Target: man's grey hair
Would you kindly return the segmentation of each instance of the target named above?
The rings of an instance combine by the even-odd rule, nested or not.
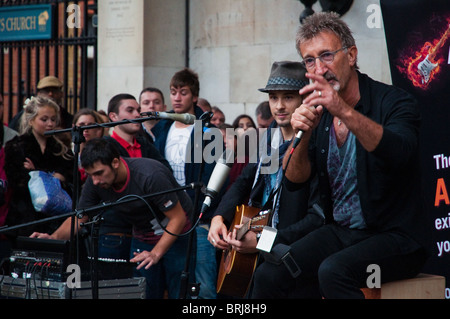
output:
[[[307,17],[299,28],[296,35],[296,48],[300,56],[302,56],[300,50],[300,45],[305,42],[315,37],[322,32],[333,32],[341,41],[342,47],[348,47],[346,48],[357,45],[351,31],[347,24],[343,21],[337,13],[333,12],[319,12]],[[355,67],[358,68],[357,63],[355,63]]]

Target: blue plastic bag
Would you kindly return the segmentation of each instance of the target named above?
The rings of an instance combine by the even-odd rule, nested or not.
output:
[[[29,171],[30,178],[28,185],[33,205],[36,211],[52,216],[58,215],[72,211],[72,200],[69,194],[62,188],[59,178],[53,177],[51,173],[40,171]]]

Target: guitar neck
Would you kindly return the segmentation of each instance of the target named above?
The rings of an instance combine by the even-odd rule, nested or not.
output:
[[[248,221],[248,222],[244,224],[238,229],[237,228],[236,237],[237,240],[241,240],[248,231],[250,230],[251,220]]]
[[[237,231],[236,238],[240,241],[246,233],[252,229],[254,229],[258,231],[258,232],[262,230],[262,229],[267,223],[267,221],[270,215],[270,210],[262,212],[260,212],[260,215],[251,219],[247,222],[243,224],[242,225]],[[262,225],[258,225],[257,223],[262,221],[263,223]]]

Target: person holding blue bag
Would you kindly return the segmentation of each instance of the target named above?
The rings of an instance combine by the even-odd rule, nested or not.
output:
[[[50,99],[41,97],[33,97],[26,106],[20,124],[19,135],[5,145],[5,170],[10,188],[12,192],[12,198],[5,224],[9,226],[15,226],[67,212],[67,206],[71,206],[71,200],[68,204],[71,195],[71,187],[73,179],[73,154],[70,148],[56,135],[45,135],[45,133],[59,128],[60,119],[59,106]],[[41,205],[34,206],[30,192],[37,187],[32,186],[30,173],[34,175],[50,175],[58,180],[53,180],[54,187],[60,187],[67,193],[63,195],[61,203],[65,205],[56,208],[46,209],[42,207],[49,204],[41,201]],[[59,226],[60,220],[17,229],[12,236],[30,236],[34,231],[52,232]],[[50,199],[55,199],[55,195],[48,195]],[[41,186],[37,188],[40,192],[44,190]],[[37,185],[43,185],[41,180]]]

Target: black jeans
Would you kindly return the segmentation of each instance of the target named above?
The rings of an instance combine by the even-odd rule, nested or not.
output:
[[[368,231],[352,230],[333,224],[329,224],[317,229],[291,245],[291,253],[302,272],[295,280],[290,274],[284,264],[278,265],[267,262],[263,262],[256,270],[254,276],[254,284],[251,297],[255,299],[294,298],[318,298],[322,297],[331,299],[344,298],[365,298],[360,288],[365,287],[368,278],[374,270],[367,270],[369,265],[374,264],[379,266],[381,282],[385,282],[413,277],[419,273],[426,260],[426,253],[412,240],[398,233],[372,233]]]

